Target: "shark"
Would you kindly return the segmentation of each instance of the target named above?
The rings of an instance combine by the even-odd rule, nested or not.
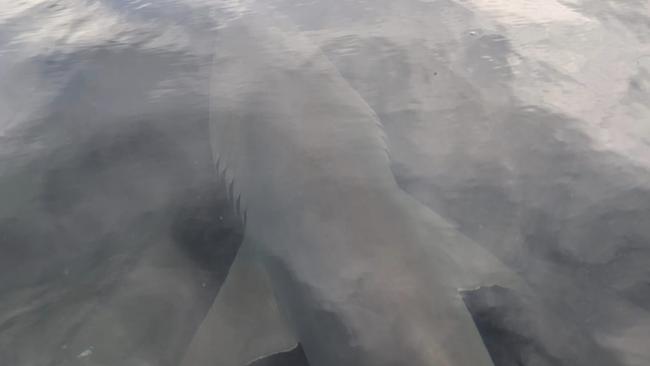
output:
[[[430,366],[494,366],[460,292],[486,285],[521,287],[521,280],[492,254],[457,231],[450,223],[400,189],[391,170],[390,150],[378,117],[321,51],[286,22],[261,14],[247,14],[219,30],[212,73],[210,133],[217,172],[227,183],[230,197],[245,226],[245,239],[212,306],[187,349],[181,364],[185,366],[244,366],[272,354],[290,350],[300,344],[311,366],[386,366],[401,365]]]

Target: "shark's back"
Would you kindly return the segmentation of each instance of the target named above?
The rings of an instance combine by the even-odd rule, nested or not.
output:
[[[365,102],[347,83],[324,55],[297,34],[291,35],[260,20],[251,21],[241,20],[221,32],[216,47],[212,84],[211,124],[213,148],[219,171],[232,186],[232,194],[243,212],[249,211],[251,204],[264,203],[277,209],[287,205],[296,204],[291,198],[326,195],[328,182],[334,179],[356,185],[375,186],[395,186],[390,167],[385,137],[374,113]],[[257,206],[253,210],[264,211],[266,207]],[[274,197],[282,201],[270,202]]]

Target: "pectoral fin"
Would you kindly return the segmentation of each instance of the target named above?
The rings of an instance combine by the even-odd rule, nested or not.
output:
[[[446,220],[421,203],[409,196],[416,218],[420,221],[421,235],[435,248],[441,261],[441,266],[448,266],[447,281],[460,291],[470,290],[485,286],[499,286],[522,292],[528,291],[528,287],[521,277],[486,249],[457,230]]]
[[[250,244],[243,243],[226,280],[204,320],[196,333],[187,350],[181,365],[186,366],[245,366],[258,359],[276,353],[287,351],[297,346],[296,339],[279,311],[267,274],[251,252]]]

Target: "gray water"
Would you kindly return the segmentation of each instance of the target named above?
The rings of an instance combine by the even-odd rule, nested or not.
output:
[[[538,304],[524,304],[501,289],[481,289],[465,297],[496,365],[650,365],[647,349],[650,329],[640,326],[650,315],[650,2],[642,0],[475,0],[317,1],[271,0],[262,2],[289,20],[302,35],[321,48],[343,76],[377,114],[387,134],[394,172],[401,187],[520,273],[544,300]],[[33,0],[0,4],[0,365],[176,365],[216,295],[240,243],[243,230],[215,174],[208,140],[209,90],[215,37],[233,20],[256,8],[256,1],[163,0],[154,2],[117,0]],[[552,319],[528,319],[526,309],[535,307],[556,315]],[[275,360],[276,364],[304,365],[298,351]]]

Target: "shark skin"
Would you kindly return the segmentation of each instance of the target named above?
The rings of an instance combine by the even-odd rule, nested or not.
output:
[[[266,330],[235,332],[246,335],[238,347],[224,337],[207,351],[214,357],[192,356],[206,350],[206,335],[231,331],[236,325],[223,326],[225,318],[233,318],[232,309],[214,316],[216,329],[197,333],[185,357],[184,365],[242,366],[268,354],[268,346],[256,353],[245,344],[282,344],[277,352],[286,351],[288,342],[284,340],[260,342],[249,338],[293,334],[312,366],[398,366],[494,366],[459,292],[462,288],[518,282],[496,259],[459,233],[444,220],[400,190],[391,171],[388,150],[378,119],[365,102],[347,83],[322,53],[303,39],[259,18],[253,22],[239,21],[223,29],[217,43],[212,84],[211,134],[218,171],[229,184],[231,196],[246,225],[246,251],[263,269],[273,301],[259,301],[260,305],[279,309],[282,319],[278,332]],[[242,306],[248,313],[242,317],[241,327],[253,327],[255,317],[269,311],[251,311],[249,306]],[[246,357],[228,355],[246,348]],[[257,324],[280,324],[265,318]],[[233,283],[240,276],[232,270]]]

